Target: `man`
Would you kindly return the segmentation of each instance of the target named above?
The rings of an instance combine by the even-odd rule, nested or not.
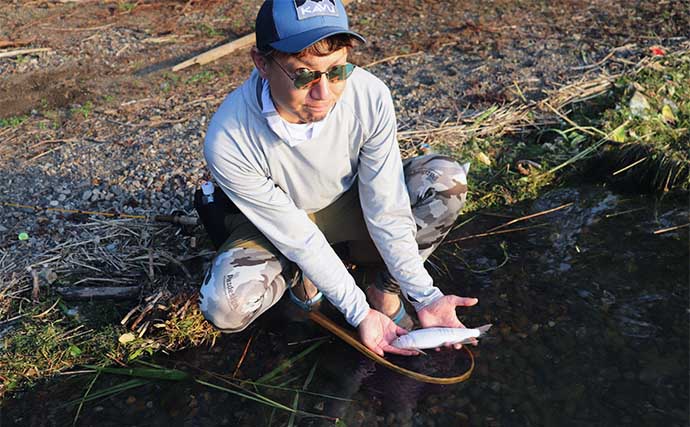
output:
[[[442,294],[422,264],[450,230],[466,199],[466,170],[451,159],[433,154],[406,161],[404,171],[396,138],[396,123],[392,99],[388,88],[373,75],[346,62],[351,49],[364,38],[350,30],[341,0],[314,1],[274,0],[263,3],[256,20],[256,46],[250,53],[256,68],[246,82],[227,97],[210,123],[203,151],[213,177],[238,210],[224,220],[229,235],[212,264],[200,292],[200,308],[208,320],[226,332],[239,332],[282,297],[291,282],[293,267],[300,271],[302,280],[297,280],[301,299],[290,289],[291,297],[306,308],[314,304],[324,295],[358,331],[363,344],[381,356],[386,352],[409,355],[417,352],[393,348],[390,343],[406,330],[397,325],[407,317],[400,297],[401,293],[415,308],[422,327],[462,327],[455,312],[457,306],[473,306],[478,300]],[[345,242],[354,264],[378,262],[386,267],[364,294],[330,245]]]

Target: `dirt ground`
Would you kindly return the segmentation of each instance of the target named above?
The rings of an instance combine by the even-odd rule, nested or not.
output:
[[[83,209],[190,209],[189,193],[205,172],[199,150],[206,123],[226,94],[243,82],[253,67],[245,50],[225,57],[209,65],[171,72],[172,65],[251,31],[259,3],[247,1],[166,1],[17,1],[0,5],[0,43],[7,50],[45,48],[45,52],[0,58],[0,141],[0,175],[13,185],[0,190],[2,200]],[[400,130],[413,129],[472,114],[516,99],[533,100],[544,97],[544,90],[556,88],[590,74],[620,71],[658,45],[670,50],[687,43],[690,14],[687,1],[650,1],[570,0],[553,5],[545,1],[443,2],[405,0],[393,2],[355,1],[348,6],[351,26],[370,40],[353,54],[352,61],[362,66],[385,60],[368,68],[390,85],[397,107]],[[59,187],[71,192],[58,200]],[[90,198],[95,190],[105,196]]]
[[[47,53],[0,60],[0,72],[4,76],[0,88],[0,117],[9,117],[69,108],[90,101],[94,106],[121,118],[148,109],[169,99],[196,99],[213,96],[212,104],[218,103],[227,92],[244,80],[251,66],[246,53],[230,55],[207,67],[189,69],[177,74],[170,74],[170,66],[211,47],[251,32],[259,2],[239,1],[44,1],[14,2],[0,6],[0,41],[31,42],[22,48],[50,48]],[[596,62],[614,48],[628,45],[631,51],[653,45],[668,45],[682,41],[688,34],[688,1],[629,2],[601,0],[559,2],[557,7],[542,1],[502,1],[433,2],[429,1],[355,2],[349,6],[351,26],[368,37],[369,43],[357,51],[354,61],[361,65],[393,55],[419,53],[455,59],[437,70],[427,67],[415,70],[416,84],[421,90],[436,93],[435,86],[444,87],[446,95],[440,98],[445,107],[449,97],[458,105],[499,102],[515,97],[513,82],[519,82],[523,93],[538,97],[541,89],[561,83],[583,72],[574,68]],[[147,97],[146,104],[122,111],[122,103]],[[193,78],[201,71],[212,71],[218,75]],[[394,71],[393,75],[382,75],[387,81],[407,72]],[[165,84],[178,80],[197,84]],[[470,72],[459,62],[471,62]],[[455,87],[442,84],[449,78]]]

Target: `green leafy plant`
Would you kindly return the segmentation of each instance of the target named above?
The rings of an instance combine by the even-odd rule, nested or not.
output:
[[[28,118],[27,116],[14,116],[12,117],[7,118],[3,119],[0,119],[0,128],[5,127],[15,127],[20,125],[25,122]]]
[[[74,114],[80,114],[82,115],[84,119],[87,119],[93,110],[94,106],[92,102],[91,101],[87,101],[86,103],[80,106],[72,108],[70,111]]]
[[[223,32],[206,23],[200,23],[197,27],[198,30],[208,37],[220,37],[224,36]]]
[[[122,12],[128,13],[135,9],[137,5],[137,3],[125,2],[120,2],[118,5],[118,9]]]
[[[206,83],[210,81],[216,77],[216,73],[214,71],[206,70],[195,74],[186,80],[186,83],[193,83],[197,84],[202,83]]]

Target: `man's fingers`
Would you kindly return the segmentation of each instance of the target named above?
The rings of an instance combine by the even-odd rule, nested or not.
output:
[[[378,355],[382,357],[384,356],[384,351],[379,346],[374,344],[372,345],[369,344],[371,343],[363,342],[366,347],[373,352]]]
[[[381,348],[387,353],[396,354],[406,356],[418,355],[420,353],[414,350],[400,349],[396,347],[394,347],[390,345],[383,345]]]
[[[464,297],[454,296],[454,298],[453,303],[457,306],[473,306],[477,304],[479,299],[475,298],[468,298]]]
[[[458,350],[462,348],[462,344],[458,343],[447,342],[443,344],[443,348],[444,347],[451,349],[455,349]]]
[[[395,325],[396,327],[396,333],[398,336],[403,335],[409,334],[408,333],[409,331],[397,325]]]

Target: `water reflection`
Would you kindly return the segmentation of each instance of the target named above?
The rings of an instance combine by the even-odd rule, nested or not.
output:
[[[321,354],[319,365],[323,367],[317,383],[313,384],[314,389],[327,391],[326,393],[352,398],[353,402],[325,401],[324,413],[346,420],[347,426],[390,425],[413,425],[420,410],[429,410],[443,418],[448,418],[440,406],[429,408],[417,408],[419,402],[432,396],[441,396],[450,392],[456,392],[462,388],[462,384],[452,385],[440,385],[421,382],[398,374],[383,367],[353,350],[335,345]],[[390,356],[389,360],[407,369],[440,377],[459,376],[470,368],[470,357],[463,351],[441,351],[443,352],[412,358]],[[323,421],[313,421],[310,425],[333,425]]]

